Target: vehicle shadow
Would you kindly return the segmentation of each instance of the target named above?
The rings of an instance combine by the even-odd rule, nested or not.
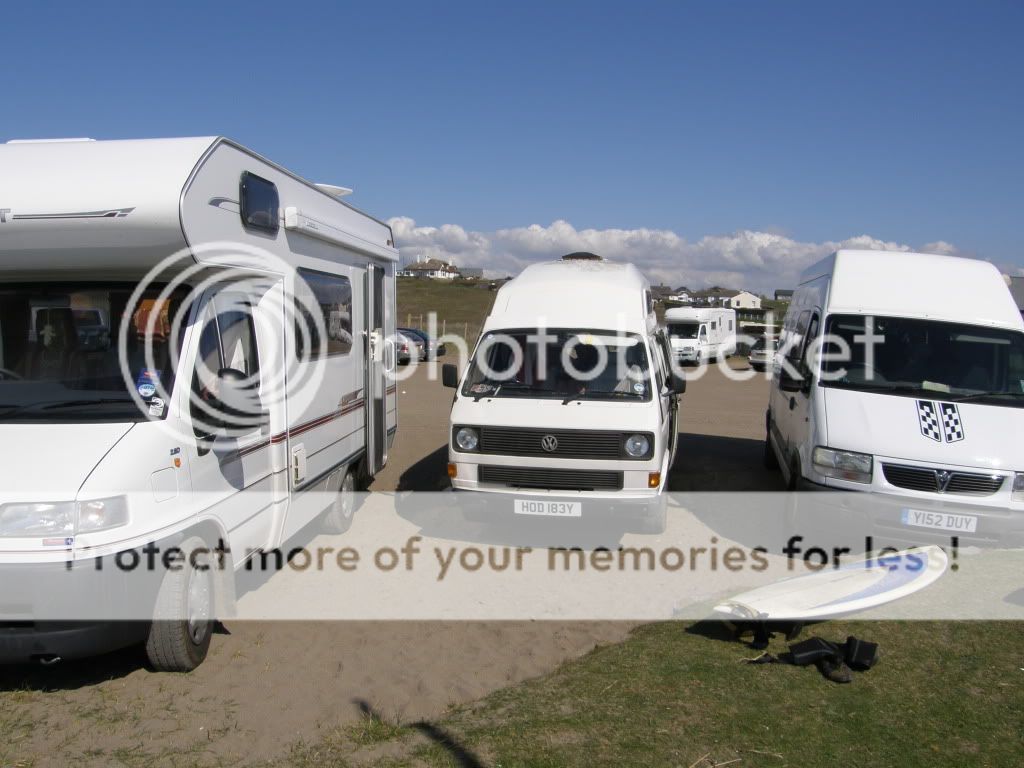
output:
[[[407,491],[441,491],[451,488],[447,473],[448,455],[448,445],[442,445],[411,465],[400,475],[396,489],[400,492]]]
[[[481,759],[463,745],[450,733],[427,721],[418,721],[404,726],[417,731],[428,739],[442,748],[448,753],[452,762],[461,768],[483,768],[484,764]],[[373,709],[366,700],[356,699],[355,703],[363,717],[371,720],[382,721],[380,714]]]
[[[669,491],[685,492],[727,491],[732,492],[757,491],[785,491],[785,486],[780,472],[763,468],[763,441],[747,438],[726,437],[680,432],[676,461],[669,474]]]

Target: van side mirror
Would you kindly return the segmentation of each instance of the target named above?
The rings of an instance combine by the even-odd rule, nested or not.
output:
[[[251,380],[244,372],[231,368],[225,368],[218,371],[218,387],[216,396],[210,407],[222,418],[225,431],[230,432],[247,431],[261,426],[266,422],[267,416],[256,388]]]
[[[672,392],[678,395],[685,393],[687,385],[686,379],[683,375],[673,372],[670,375],[670,381],[669,382]]]
[[[458,369],[455,364],[447,363],[442,365],[442,385],[449,388],[457,388],[459,381]]]

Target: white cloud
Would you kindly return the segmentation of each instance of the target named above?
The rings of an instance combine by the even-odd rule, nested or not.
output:
[[[573,251],[590,251],[613,260],[635,263],[653,282],[695,288],[718,285],[770,294],[777,288],[792,288],[803,269],[839,248],[911,250],[911,245],[880,240],[865,234],[837,241],[803,242],[778,233],[744,230],[724,235],[708,235],[692,243],[670,230],[643,229],[577,229],[565,220],[557,220],[547,226],[533,225],[490,232],[474,232],[453,224],[423,228],[407,216],[389,219],[405,262],[420,256],[454,261],[457,265],[482,268],[490,275],[513,275],[532,262],[552,259]],[[949,254],[962,254],[955,245],[942,241],[922,245],[920,251]]]

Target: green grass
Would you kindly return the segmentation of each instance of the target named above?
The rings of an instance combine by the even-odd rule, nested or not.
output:
[[[993,623],[825,623],[804,631],[840,641],[849,633],[881,644],[882,662],[847,685],[830,684],[815,669],[775,665],[751,666],[740,660],[756,654],[738,643],[696,632],[703,627],[676,622],[641,626],[626,643],[601,648],[543,678],[502,690],[439,721],[435,725],[486,766],[712,766],[738,760],[737,766],[1019,766],[1024,750],[1024,651],[1020,625]],[[405,735],[380,764],[457,766],[451,746]],[[773,651],[784,650],[783,640],[775,638]],[[343,751],[333,755],[341,763]]]
[[[488,289],[486,281],[482,284],[472,281],[455,281],[451,282],[421,278],[399,278],[397,288],[397,307],[398,325],[403,328],[408,325],[426,330],[429,313],[434,312],[437,316],[437,332],[440,336],[444,331],[468,338],[470,342],[475,341],[485,318],[489,314],[496,292]]]

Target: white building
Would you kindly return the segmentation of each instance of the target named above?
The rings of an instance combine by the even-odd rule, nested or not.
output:
[[[452,280],[460,276],[460,270],[450,261],[446,263],[438,259],[424,259],[417,257],[417,261],[402,268],[397,274],[401,277],[424,277],[434,279]]]
[[[727,306],[735,310],[744,309],[761,309],[761,298],[747,291],[741,291],[729,299]]]

